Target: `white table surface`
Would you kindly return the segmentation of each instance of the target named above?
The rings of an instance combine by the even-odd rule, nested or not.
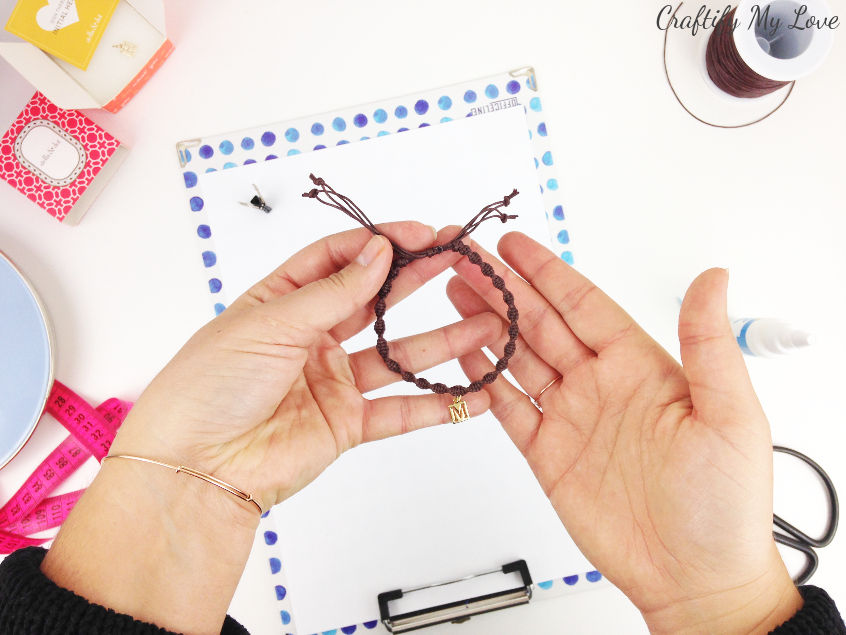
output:
[[[63,227],[8,186],[0,186],[0,247],[28,274],[52,314],[58,343],[56,376],[94,402],[112,396],[134,398],[196,328],[210,318],[208,298],[173,146],[177,140],[272,122],[484,76],[528,64],[537,69],[578,267],[614,296],[673,354],[677,354],[675,301],[698,271],[713,265],[731,269],[730,309],[739,316],[787,318],[816,332],[819,343],[807,353],[780,360],[749,360],[749,369],[772,426],[774,441],[805,451],[823,465],[842,489],[846,476],[842,455],[846,439],[842,409],[846,256],[841,246],[846,230],[846,83],[846,49],[839,37],[824,68],[799,84],[785,107],[770,120],[745,130],[719,131],[695,122],[677,106],[665,84],[661,63],[661,37],[654,20],[663,2],[546,2],[535,0],[393,2],[368,0],[301,3],[180,0],[167,5],[168,29],[176,51],[151,81],[120,113],[88,112],[93,119],[132,148],[127,161],[78,227]],[[646,631],[638,612],[619,592],[609,586],[429,630],[433,633],[634,633]],[[776,510],[810,530],[822,527],[822,496],[777,459]],[[50,420],[0,476],[0,498],[5,500],[65,433]],[[846,538],[841,536],[821,554],[821,565],[813,580],[846,608]],[[0,59],[0,127],[5,129],[34,90]],[[86,485],[97,469],[92,460],[66,484],[69,490]],[[830,0],[835,14],[846,14],[846,2]]]

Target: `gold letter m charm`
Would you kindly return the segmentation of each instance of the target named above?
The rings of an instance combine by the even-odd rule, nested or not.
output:
[[[467,404],[462,398],[461,396],[456,396],[452,404],[448,406],[452,422],[455,423],[463,422],[469,420],[470,416]]]

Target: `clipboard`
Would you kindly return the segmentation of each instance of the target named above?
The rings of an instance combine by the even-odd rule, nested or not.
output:
[[[205,273],[212,306],[216,315],[225,310],[227,301],[226,282],[214,244],[215,228],[206,211],[200,174],[233,169],[263,161],[283,161],[287,157],[319,151],[328,147],[364,142],[371,138],[404,132],[416,127],[438,126],[462,117],[481,117],[513,108],[521,108],[525,114],[539,189],[542,197],[550,234],[561,258],[572,265],[574,259],[561,195],[536,75],[530,66],[509,72],[406,96],[229,133],[180,141],[175,148],[186,190],[187,206],[197,238],[198,253]],[[287,633],[297,633],[294,610],[289,593],[273,519],[264,517],[256,544],[264,552],[265,572],[269,589],[268,597],[276,622]],[[529,596],[542,597],[590,587],[603,579],[597,571],[578,572],[562,571],[563,576],[529,585]],[[375,619],[336,628],[337,633],[385,631],[384,622]],[[376,618],[378,603],[374,596],[373,613]]]

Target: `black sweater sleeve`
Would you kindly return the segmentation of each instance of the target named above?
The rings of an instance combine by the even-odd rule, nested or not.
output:
[[[89,602],[71,591],[60,587],[54,583],[41,572],[40,565],[47,551],[36,546],[17,550],[0,563],[0,633],[35,635],[83,634],[88,635],[111,635],[117,633],[135,635],[172,635],[170,631]],[[221,635],[249,635],[248,630],[227,615],[221,631]]]
[[[20,633],[38,635],[78,633],[88,635],[122,633],[134,635],[171,635],[172,632],[89,602],[72,592],[56,585],[41,572],[40,567],[46,551],[35,546],[17,551],[0,563],[0,633]],[[805,604],[791,619],[771,632],[775,635],[846,635],[846,627],[833,601],[824,590],[811,586],[803,586],[799,588]],[[248,630],[227,615],[220,635],[249,635]]]
[[[846,626],[834,602],[824,590],[814,586],[808,585],[798,587],[804,601],[804,605],[792,618],[771,632],[774,635],[846,635]]]

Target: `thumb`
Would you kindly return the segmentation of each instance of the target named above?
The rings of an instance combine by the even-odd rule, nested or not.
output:
[[[686,293],[680,312],[678,332],[683,366],[689,385],[694,411],[707,423],[717,425],[730,421],[748,422],[763,415],[749,377],[741,351],[731,330],[727,314],[726,296],[728,281],[728,270],[715,268],[705,271],[695,279]]]
[[[280,322],[305,331],[326,332],[352,315],[357,310],[367,305],[377,293],[386,280],[392,259],[393,251],[390,243],[384,236],[374,235],[354,260],[341,270],[307,285],[270,303],[270,309]]]

